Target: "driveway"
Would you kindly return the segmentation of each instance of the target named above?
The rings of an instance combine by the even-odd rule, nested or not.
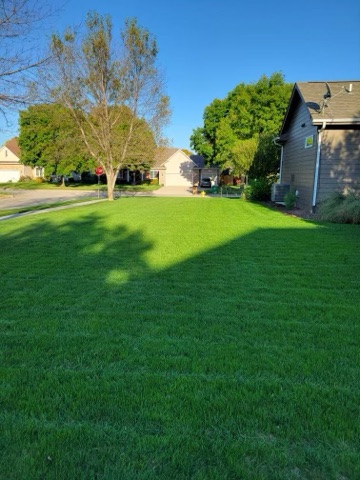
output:
[[[177,197],[188,196],[193,196],[192,189],[192,187],[178,186],[164,186],[159,189],[152,192],[152,195],[159,196],[173,196]]]

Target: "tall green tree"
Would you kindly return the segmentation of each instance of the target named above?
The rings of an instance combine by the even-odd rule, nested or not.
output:
[[[277,72],[268,77],[264,75],[254,84],[239,84],[222,100],[217,99],[205,108],[203,119],[205,125],[194,130],[190,140],[192,148],[199,154],[203,155],[207,163],[215,163],[224,168],[230,167],[238,173],[259,172],[265,175],[269,173],[275,173],[279,165],[279,152],[269,140],[276,135],[281,125],[285,113],[292,88],[291,84],[285,83],[283,75]],[[257,169],[250,168],[256,159]]]
[[[103,169],[107,177],[108,198],[112,201],[115,182],[119,169],[129,163],[150,162],[154,157],[154,150],[161,137],[161,132],[169,117],[169,99],[164,93],[163,81],[156,65],[156,60],[158,51],[155,39],[147,30],[138,25],[136,19],[128,19],[121,34],[122,46],[118,48],[112,41],[112,23],[110,17],[91,12],[87,17],[84,31],[76,32],[69,29],[62,35],[53,35],[51,44],[53,59],[53,64],[45,79],[45,83],[55,100],[65,106],[70,112],[76,124],[81,138],[89,154]],[[144,129],[144,121],[148,127]]]
[[[31,106],[27,109],[20,112],[19,119],[19,144],[21,151],[21,160],[24,164],[33,166],[37,165],[45,167],[46,174],[55,173],[68,173],[73,170],[78,171],[87,169],[93,167],[94,162],[86,151],[82,144],[78,130],[69,110],[63,106],[58,104],[40,104]]]

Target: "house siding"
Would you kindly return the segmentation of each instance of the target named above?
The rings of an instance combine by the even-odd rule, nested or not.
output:
[[[165,186],[189,186],[193,185],[193,170],[196,165],[194,163],[185,153],[178,149],[164,164],[166,170],[165,179]]]
[[[335,191],[340,191],[346,193],[352,190],[360,190],[360,127],[357,128],[352,130],[336,129],[325,130],[322,135],[321,158],[318,192],[318,201],[323,200]]]
[[[0,181],[9,182],[7,181],[17,182],[21,176],[27,176],[32,177],[34,176],[33,169],[20,163],[19,158],[9,149],[5,146],[0,148]]]
[[[19,181],[21,176],[27,176],[33,178],[36,176],[36,167],[34,168],[25,165],[21,163],[19,157],[10,149],[5,145],[0,148],[0,181],[7,181],[15,182]]]
[[[300,208],[311,210],[317,148],[317,128],[312,125],[311,119],[307,108],[304,104],[299,102],[294,112],[293,120],[285,133],[288,137],[283,147],[283,160],[281,176],[281,183],[285,183],[290,184],[292,189],[298,191],[298,199],[297,203]],[[305,139],[313,134],[313,146],[309,148],[305,148]],[[303,123],[306,126],[302,127]]]

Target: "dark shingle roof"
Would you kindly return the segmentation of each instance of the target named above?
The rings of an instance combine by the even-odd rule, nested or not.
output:
[[[195,164],[198,168],[203,168],[205,166],[204,157],[200,155],[190,155],[190,158]]]
[[[331,121],[335,123],[349,123],[349,119],[353,122],[360,121],[360,81],[354,80],[350,81],[308,82],[297,82],[295,86],[308,108],[310,114],[314,123],[321,122],[325,120]]]

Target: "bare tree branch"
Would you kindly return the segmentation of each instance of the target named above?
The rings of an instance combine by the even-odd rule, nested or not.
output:
[[[6,111],[26,104],[29,100],[29,93],[28,86],[30,81],[34,79],[38,68],[48,61],[49,57],[40,50],[39,40],[42,36],[45,22],[53,13],[46,5],[37,0],[0,0],[0,112],[6,117]]]

